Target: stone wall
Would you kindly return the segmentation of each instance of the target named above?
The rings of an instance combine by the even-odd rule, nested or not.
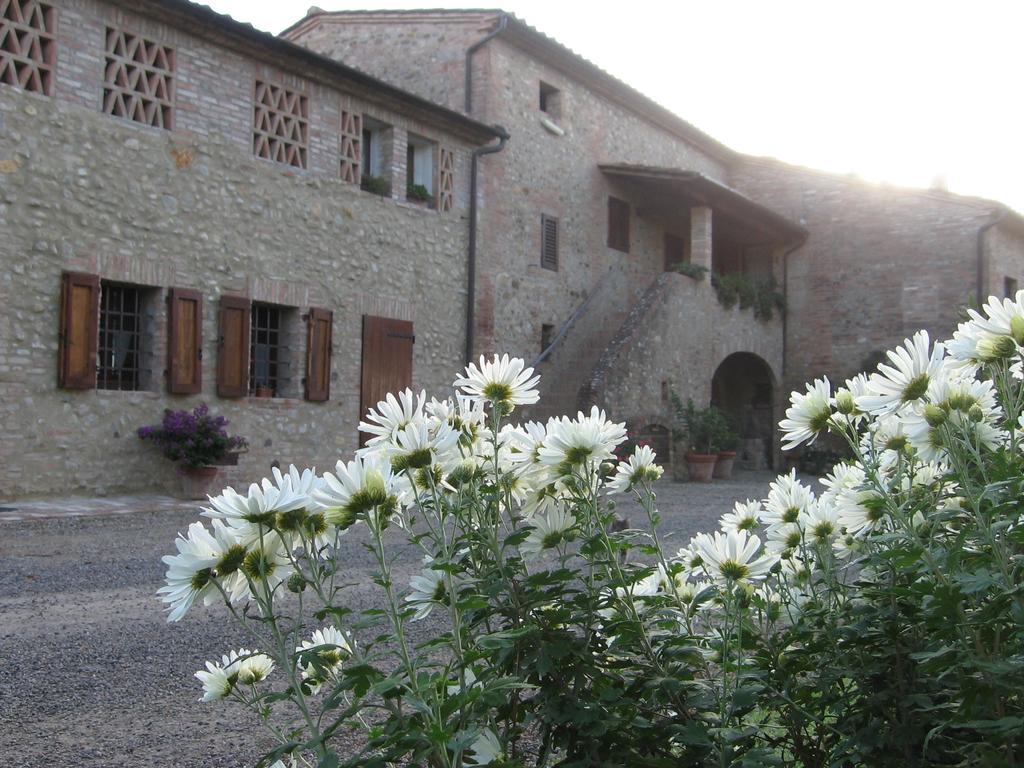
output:
[[[1024,231],[1019,223],[1014,226],[1004,220],[997,225],[988,229],[985,233],[984,238],[986,296],[993,295],[1001,297],[1005,296],[1008,281],[1015,281],[1018,289],[1024,289]]]
[[[177,483],[171,466],[135,437],[136,427],[158,421],[164,408],[190,408],[203,401],[231,420],[231,430],[250,439],[251,449],[227,475],[235,483],[266,475],[273,461],[326,468],[356,447],[360,384],[361,318],[368,313],[415,322],[413,385],[443,393],[462,364],[464,338],[469,144],[379,105],[365,103],[211,43],[98,3],[75,0],[60,3],[57,84],[52,99],[0,85],[0,396],[4,434],[0,454],[5,470],[0,496],[171,488]],[[152,368],[142,391],[72,391],[57,389],[58,314],[61,273],[68,269],[147,287],[145,356]],[[457,151],[455,209],[446,213],[368,194],[338,178],[337,119],[342,104],[370,111],[393,124],[398,137],[408,130],[440,140]],[[223,399],[216,396],[217,300],[225,292],[289,306],[289,397]],[[119,24],[176,45],[180,81],[174,131],[151,128],[100,113],[103,26]],[[311,101],[309,171],[254,158],[252,147],[252,80],[261,72],[307,91]],[[166,289],[173,286],[199,289],[203,296],[203,392],[195,397],[165,394]],[[331,400],[315,404],[300,399],[306,340],[300,316],[313,306],[333,310]]]
[[[923,327],[935,338],[947,338],[956,327],[958,309],[974,297],[977,283],[977,232],[990,219],[995,204],[947,194],[871,185],[858,180],[758,159],[738,163],[731,178],[733,187],[803,225],[810,233],[806,243],[787,258],[786,389],[802,387],[803,382],[824,375],[839,381],[862,370],[867,362]]]

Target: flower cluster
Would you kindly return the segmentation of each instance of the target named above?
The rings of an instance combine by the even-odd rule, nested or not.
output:
[[[226,429],[228,422],[223,416],[212,416],[204,402],[191,411],[166,409],[160,425],[139,427],[137,434],[141,439],[153,441],[161,450],[165,457],[186,467],[201,467],[214,464],[222,460],[231,452],[247,448],[247,441],[239,436],[229,436]]]

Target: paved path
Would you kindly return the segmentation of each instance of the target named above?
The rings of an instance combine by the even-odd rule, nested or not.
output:
[[[0,500],[0,522],[15,522],[53,518],[82,517],[95,517],[130,514],[141,512],[170,511],[179,510],[190,503],[173,497],[158,495],[125,495],[109,497],[86,497],[82,496],[34,499],[16,499]]]
[[[220,610],[194,609],[183,622],[169,626],[154,593],[163,580],[162,555],[173,551],[173,536],[196,518],[198,506],[180,501],[159,510],[116,515],[75,515],[0,523],[0,751],[4,764],[21,768],[145,766],[149,768],[230,768],[250,766],[268,745],[242,709],[232,703],[200,704],[200,686],[192,675],[204,662],[245,641]],[[746,473],[733,480],[706,485],[659,483],[659,503],[671,548],[683,545],[693,532],[710,528],[735,499],[765,496],[770,474]],[[355,532],[346,538],[344,557],[358,586],[347,593],[349,604],[356,610],[370,606],[376,596],[367,585],[374,566]],[[418,565],[418,557],[410,549],[395,577],[401,584]],[[627,502],[621,511],[639,526],[640,511]]]

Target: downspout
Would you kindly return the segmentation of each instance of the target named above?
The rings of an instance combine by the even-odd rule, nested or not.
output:
[[[998,213],[992,220],[980,227],[977,233],[977,253],[976,276],[977,286],[976,293],[977,309],[980,311],[986,299],[984,286],[985,270],[985,257],[984,236],[987,231],[998,224],[1007,217],[1009,211],[1005,208],[997,209]]]
[[[472,112],[472,57],[474,53],[488,42],[496,37],[506,29],[508,21],[508,14],[502,11],[499,16],[499,21],[497,26],[493,31],[467,49],[465,56],[464,108],[465,113],[469,116]]]
[[[466,345],[465,352],[465,361],[468,365],[472,360],[475,337],[476,256],[477,247],[478,191],[478,161],[481,156],[498,153],[504,149],[510,136],[502,126],[493,126],[499,135],[499,144],[477,148],[471,153],[470,187],[469,236],[467,266]]]

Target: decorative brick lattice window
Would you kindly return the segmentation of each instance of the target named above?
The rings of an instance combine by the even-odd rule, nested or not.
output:
[[[106,36],[103,112],[154,127],[171,130],[172,126],[174,89],[175,53],[173,49],[128,32],[107,27]]]
[[[253,147],[254,154],[258,157],[300,168],[307,168],[309,120],[309,105],[307,96],[276,85],[257,80],[255,85]]]
[[[438,208],[441,212],[450,211],[453,206],[454,174],[455,156],[453,150],[441,146],[439,153]]]
[[[340,171],[341,179],[346,182],[359,185],[361,181],[361,167],[363,134],[361,114],[342,109],[341,116]]]
[[[33,0],[0,0],[0,83],[21,88],[29,92],[51,95],[53,86],[53,72],[56,61],[56,11],[50,4]]]

